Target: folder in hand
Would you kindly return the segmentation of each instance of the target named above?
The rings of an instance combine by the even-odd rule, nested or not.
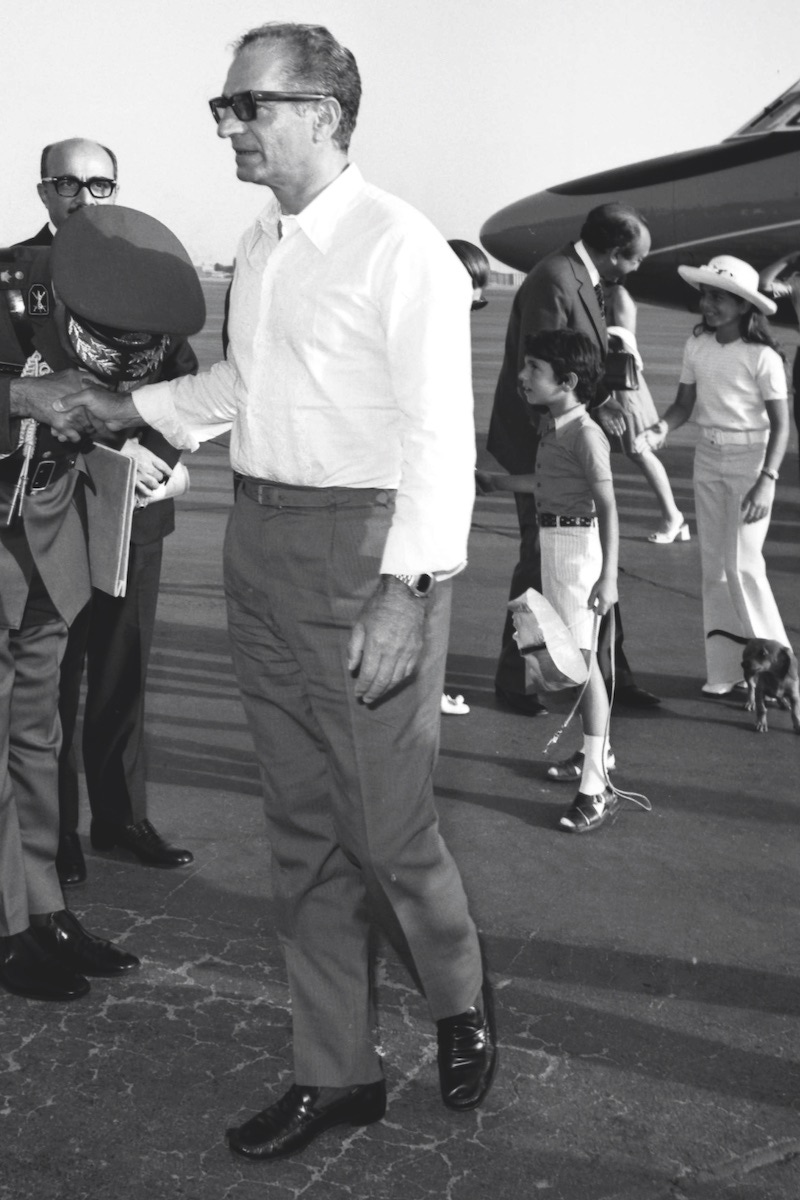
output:
[[[134,506],[136,467],[132,458],[96,442],[84,455],[87,474],[84,485],[88,530],[88,546],[91,581],[93,586],[115,597],[125,596],[132,520]]]

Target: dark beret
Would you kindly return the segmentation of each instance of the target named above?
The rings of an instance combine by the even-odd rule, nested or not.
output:
[[[146,332],[187,336],[198,332],[205,322],[205,304],[198,276],[183,245],[168,228],[147,214],[120,205],[87,206],[72,214],[54,236],[51,258],[52,281],[57,295],[75,316],[120,332]]]

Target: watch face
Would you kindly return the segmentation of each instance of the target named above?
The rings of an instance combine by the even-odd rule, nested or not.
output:
[[[420,574],[416,581],[416,590],[422,595],[428,595],[433,586],[434,578],[429,574]]]

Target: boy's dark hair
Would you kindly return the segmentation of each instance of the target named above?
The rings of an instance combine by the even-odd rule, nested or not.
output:
[[[578,380],[574,390],[578,399],[587,405],[594,400],[602,369],[599,351],[596,345],[587,335],[571,329],[543,330],[524,338],[525,356],[535,358],[550,364],[555,378],[561,383],[572,372]]]

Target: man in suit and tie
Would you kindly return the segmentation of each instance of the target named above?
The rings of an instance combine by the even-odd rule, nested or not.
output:
[[[140,506],[134,512],[128,570],[128,584],[125,597],[112,597],[95,590],[91,601],[73,621],[61,669],[60,710],[62,741],[59,772],[60,834],[56,869],[63,886],[84,882],[87,869],[78,833],[79,811],[78,767],[73,741],[79,707],[81,682],[86,662],[87,687],[83,727],[83,762],[92,817],[90,835],[94,848],[108,851],[118,846],[146,864],[166,868],[186,866],[194,860],[190,851],[169,845],[148,819],[144,727],[145,684],[156,613],[164,538],[174,530],[174,500],[164,499]],[[41,154],[41,180],[36,189],[48,213],[48,224],[20,246],[49,247],[57,230],[84,207],[115,205],[119,191],[116,156],[110,149],[85,138],[73,138],[46,146]],[[180,456],[157,432],[148,429],[138,437],[117,440],[117,446],[136,459],[139,496],[143,501],[161,479],[163,467],[172,468]],[[197,371],[197,360],[186,339],[173,339],[157,378],[171,379]],[[36,267],[47,296],[49,287],[48,251],[41,251]],[[46,311],[31,313],[34,324],[51,319],[50,302]]]
[[[605,357],[608,343],[601,281],[620,282],[637,269],[650,250],[650,234],[643,215],[623,203],[607,203],[592,210],[584,221],[579,240],[546,257],[528,274],[515,297],[507,331],[504,359],[498,381],[486,447],[504,468],[515,475],[533,471],[538,437],[518,389],[518,377],[523,365],[525,336],[547,329],[571,328],[589,336]],[[615,645],[610,638],[611,623],[607,615],[601,624],[598,657],[606,682],[610,682],[612,657],[616,676],[615,703],[641,708],[656,706],[659,698],[637,686],[625,655],[619,606],[615,605]],[[503,632],[502,649],[495,676],[496,694],[502,705],[532,716],[543,710],[535,696],[526,695],[524,661],[513,638],[513,624],[508,614]],[[520,558],[512,577],[510,598],[514,598],[530,587],[541,590],[538,529],[534,496],[515,495],[521,534]],[[622,434],[624,427],[620,406],[602,387],[591,412],[608,434]]]

